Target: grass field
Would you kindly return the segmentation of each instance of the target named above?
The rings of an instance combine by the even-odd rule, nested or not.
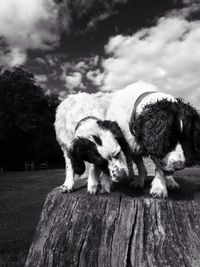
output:
[[[42,170],[44,171],[24,172],[16,172],[0,173],[0,267],[20,267],[24,266],[27,253],[32,240],[47,193],[64,182],[64,170]]]
[[[64,169],[62,170],[49,170],[29,172],[20,172],[0,173],[0,267],[23,267],[25,262],[29,247],[33,238],[40,215],[47,193],[53,189],[53,188],[62,184],[64,180]],[[188,180],[200,186],[200,168],[184,169],[176,174],[177,176]],[[148,174],[153,175],[154,168],[153,168],[152,164],[147,162]],[[199,194],[197,199],[200,199]]]

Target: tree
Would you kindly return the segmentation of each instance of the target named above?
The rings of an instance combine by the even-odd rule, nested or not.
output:
[[[36,84],[34,78],[33,74],[29,73],[21,68],[17,67],[12,70],[6,70],[0,74],[0,164],[6,169],[20,169],[24,168],[24,161],[30,160],[34,161],[49,160],[58,160],[60,157],[59,150],[54,133],[53,123],[54,123],[55,110],[58,104],[58,99],[56,95],[46,95],[41,87]]]

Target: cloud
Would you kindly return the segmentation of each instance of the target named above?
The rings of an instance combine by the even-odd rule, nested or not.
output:
[[[47,75],[41,74],[36,74],[35,76],[34,74],[36,84],[37,84],[43,88],[47,88],[47,81],[48,83]]]
[[[84,71],[88,69],[88,64],[83,60],[80,61],[73,67],[75,71],[76,70],[82,72],[86,72]]]
[[[74,92],[80,90],[84,90],[89,86],[92,84],[94,88],[94,86],[100,86],[102,83],[102,79],[100,69],[99,70],[98,66],[100,63],[100,57],[97,55],[92,57],[84,58],[80,58],[77,60],[70,62],[65,63],[61,65],[62,73],[60,76],[61,83],[62,82],[66,83],[65,84],[66,89],[70,90],[70,92]]]
[[[6,55],[0,57],[1,62],[8,65],[8,66],[12,66],[16,61],[16,64],[23,64],[26,60],[26,53],[27,49],[37,49],[48,50],[53,48],[57,45],[59,40],[59,36],[57,33],[58,29],[57,28],[58,7],[53,0],[36,0],[32,1],[22,0],[0,0],[0,38],[4,41],[4,45],[0,47]],[[9,52],[5,53],[7,49]]]
[[[92,83],[93,84],[97,86],[102,86],[103,81],[104,77],[103,73],[100,73],[102,72],[98,69],[94,70],[89,70],[86,75],[87,79],[91,81]]]
[[[25,63],[27,57],[25,52],[21,49],[17,47],[14,47],[6,53],[1,51],[0,54],[0,64],[5,65],[9,65],[11,67],[18,66],[16,65],[21,65]]]
[[[37,82],[43,83],[47,81],[47,75],[41,74],[37,74],[39,75],[35,75],[35,78]]]
[[[109,57],[102,62],[104,73],[99,75],[104,75],[102,90],[110,91],[122,88],[133,82],[143,80],[155,84],[163,91],[171,93],[176,96],[180,96],[197,105],[200,105],[200,51],[199,47],[200,41],[200,21],[188,21],[182,17],[168,17],[160,19],[156,25],[150,28],[143,29],[130,36],[119,35],[111,38],[105,47],[105,51]]]
[[[45,62],[44,58],[38,57],[36,57],[35,60],[37,63],[44,65],[46,64],[46,60]]]
[[[67,88],[72,94],[76,89],[81,90],[79,89],[84,89],[84,86],[82,82],[82,74],[79,72],[74,72],[69,75],[67,75],[64,77],[66,89]]]

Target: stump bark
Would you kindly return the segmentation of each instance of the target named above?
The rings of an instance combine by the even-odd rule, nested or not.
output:
[[[89,195],[86,191],[86,181],[77,181],[75,192],[68,194],[61,194],[58,188],[55,189],[47,196],[33,242],[30,248],[25,267],[41,266],[72,267],[76,266],[93,267],[128,267],[134,266],[138,267],[155,266],[161,267],[166,266],[174,267],[189,266],[196,267],[200,266],[200,208],[199,201],[200,189],[199,184],[188,182],[186,180],[177,178],[177,180],[181,185],[180,190],[170,193],[168,199],[154,199],[149,196],[149,181],[144,190],[135,190],[127,186],[118,185],[112,194],[105,194]]]

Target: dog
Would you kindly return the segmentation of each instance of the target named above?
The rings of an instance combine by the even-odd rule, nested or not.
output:
[[[138,170],[138,179],[135,180],[135,187],[143,187],[147,172],[143,162],[143,156],[150,156],[154,162],[156,167],[155,172],[155,176],[151,185],[150,194],[156,197],[167,197],[168,193],[166,188],[173,189],[179,187],[178,183],[173,179],[173,175],[176,170],[183,169],[187,163],[192,162],[195,158],[199,158],[200,152],[200,116],[196,109],[181,99],[173,97],[172,95],[160,92],[154,85],[140,81],[136,83],[131,84],[124,89],[118,91],[113,98],[109,107],[106,118],[111,119],[117,122],[123,133],[130,148],[133,161],[136,163]]]
[[[129,172],[127,154],[128,145],[117,123],[109,120],[104,120],[105,116],[105,111],[108,105],[109,101],[99,97],[98,94],[79,93],[75,95],[70,96],[61,102],[57,109],[56,114],[55,123],[54,123],[57,141],[60,145],[64,155],[66,171],[66,176],[65,181],[61,188],[62,193],[73,191],[75,174],[82,175],[85,170],[85,162],[89,162],[91,165],[89,171],[87,187],[88,192],[92,194],[96,194],[98,189],[99,179],[101,186],[101,193],[105,192],[109,193],[111,190],[112,181],[119,181],[120,177],[127,176]]]

